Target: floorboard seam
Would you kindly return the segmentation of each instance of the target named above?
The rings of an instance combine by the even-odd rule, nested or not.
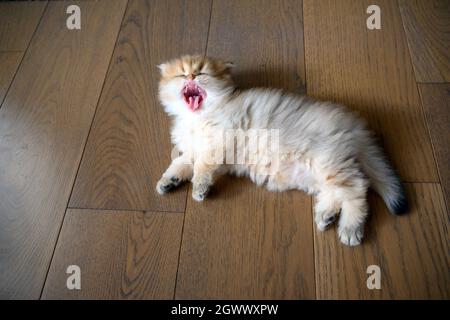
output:
[[[177,287],[178,277],[180,262],[181,254],[183,239],[184,230],[186,217],[187,207],[187,202],[188,200],[189,188],[186,194],[185,207],[185,211],[183,217],[183,221],[181,233],[179,248],[178,258],[177,269],[175,278],[175,282],[173,300],[177,299],[176,298],[176,291]]]
[[[76,172],[69,195],[67,200],[66,209],[62,218],[56,239],[50,261],[47,270],[46,275],[44,280],[39,298],[41,300],[47,280],[48,276],[53,260],[56,249],[67,212],[70,201],[74,187],[79,171],[86,148],[88,140],[94,121],[98,109],[98,105],[100,101],[106,81],[107,76],[111,66],[112,58],[114,54],[118,41],[124,18],[125,17],[128,5],[128,0],[127,0],[121,21],[119,25],[115,42],[109,58],[108,68],[107,68],[104,79],[98,98],[92,118],[92,119],[84,144],[78,164]]]
[[[305,27],[304,8],[305,8],[304,3],[306,2],[302,1],[302,15],[303,37],[302,35],[303,41],[303,65],[304,69],[303,73],[304,79],[304,90],[306,97],[308,94],[307,78],[306,61],[306,50],[305,31]]]
[[[419,96],[420,108],[422,116],[422,120],[426,128],[428,134],[428,138],[432,149],[432,154],[434,165],[438,178],[438,182],[442,184],[442,180],[440,174],[439,169],[435,155],[435,149],[431,135],[431,133],[425,111],[424,109],[422,96],[419,88],[419,84],[417,78],[416,70],[414,64],[412,56],[412,51],[411,47],[409,43],[408,36],[406,30],[405,23],[399,1],[397,1],[397,5],[398,13],[400,16],[400,20],[402,24],[402,30],[403,38],[405,39],[408,50],[408,54],[410,62],[413,72],[417,92]]]
[[[181,254],[183,239],[184,229],[186,217],[187,208],[187,204],[189,195],[189,191],[190,189],[189,187],[186,193],[185,205],[181,235],[179,248],[178,261],[176,274],[173,298],[174,301],[176,298],[176,292],[178,280],[178,276],[180,263]],[[207,54],[208,45],[209,39],[210,29],[212,18],[213,6],[214,0],[211,0],[210,11],[209,23],[208,25],[206,41],[204,53],[205,57]]]
[[[317,284],[318,284],[316,276],[316,249],[314,223],[314,209],[313,205],[314,205],[313,197],[309,196],[310,200],[310,206],[311,210],[310,211],[311,216],[312,240],[313,259],[314,281],[314,296],[316,300],[318,299],[317,294]],[[305,3],[306,2],[302,1],[302,14],[303,36],[303,43],[304,77],[305,95],[308,96],[307,76],[306,57],[306,52],[305,29],[305,17],[304,13],[305,9]]]
[[[37,23],[32,35],[29,40],[27,46],[25,50],[12,50],[0,51],[0,53],[18,53],[23,52],[23,54],[11,80],[2,100],[0,102],[0,110],[3,106],[3,104],[6,99],[18,72],[21,66],[25,56],[27,53],[31,43],[42,21],[43,17],[44,16],[48,6],[48,2],[46,2],[43,10],[39,19],[38,23]]]
[[[208,26],[207,35],[205,47],[205,57],[207,53],[208,44],[209,40],[210,28],[212,19],[212,15],[213,5],[214,0],[211,0],[210,11],[209,23]]]
[[[435,157],[436,152],[433,139],[431,135],[431,131],[430,130],[428,121],[424,108],[423,104],[423,100],[421,92],[419,89],[419,84],[416,84],[419,95],[421,107],[426,127],[430,141],[431,146],[432,150],[432,154],[435,164],[438,180],[436,183],[440,185],[440,186],[442,190],[443,181],[440,170],[438,165],[436,155]],[[447,197],[444,196],[444,203],[448,212],[450,206],[447,202]]]
[[[119,209],[113,208],[105,208],[85,207],[76,207],[68,206],[67,209],[74,210],[81,210],[102,211],[110,211],[129,212],[133,212],[154,213],[169,213],[182,214],[185,212],[183,211],[175,211],[161,210],[141,209],[135,209],[117,208]]]
[[[441,82],[434,82],[418,81],[416,79],[416,83],[419,84],[429,85],[427,84],[434,85],[446,85],[450,84],[450,82],[445,82],[447,81]]]
[[[411,48],[406,31],[405,22],[402,15],[399,1],[397,1],[397,7],[400,17],[402,24],[402,33],[407,45],[409,58],[410,58],[410,62],[413,70],[414,78],[416,85],[416,89],[419,96],[419,100],[422,117],[422,121],[423,121],[427,131],[428,137],[432,150],[432,155],[435,169],[437,174],[438,181],[434,183],[438,183],[442,186],[442,180],[437,161],[435,154],[436,153],[435,148],[431,134],[427,117],[425,111],[423,103],[422,95],[419,87],[419,83],[417,80],[417,76],[412,57]],[[445,206],[448,208],[447,204],[444,199]]]

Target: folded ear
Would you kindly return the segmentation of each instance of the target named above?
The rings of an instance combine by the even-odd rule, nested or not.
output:
[[[161,71],[160,72],[162,75],[165,71],[167,66],[167,63],[163,63],[158,65],[157,64],[157,68]]]
[[[230,61],[226,61],[225,63],[224,61],[224,64],[227,70],[230,71],[235,67],[235,64],[234,63]]]

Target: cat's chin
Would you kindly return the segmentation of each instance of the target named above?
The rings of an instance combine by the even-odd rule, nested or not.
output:
[[[193,112],[194,112],[199,109],[200,109],[206,97],[206,91],[193,81],[187,81],[182,91],[182,96],[183,94],[184,101],[189,109]]]

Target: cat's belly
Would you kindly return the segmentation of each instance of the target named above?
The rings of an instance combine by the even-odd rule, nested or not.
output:
[[[229,167],[229,172],[239,176],[248,176],[252,181],[258,185],[265,185],[269,191],[283,191],[293,189],[300,189],[310,194],[314,193],[318,190],[317,182],[310,163],[306,160],[282,156],[278,161],[264,162],[253,164],[245,164],[233,165]]]

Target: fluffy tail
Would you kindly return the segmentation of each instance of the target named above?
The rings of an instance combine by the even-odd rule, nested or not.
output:
[[[377,146],[376,141],[365,132],[363,140],[360,145],[361,149],[359,160],[365,173],[370,177],[371,186],[383,199],[391,213],[397,215],[405,213],[409,210],[409,206],[405,191],[400,179],[384,155],[381,149]]]

